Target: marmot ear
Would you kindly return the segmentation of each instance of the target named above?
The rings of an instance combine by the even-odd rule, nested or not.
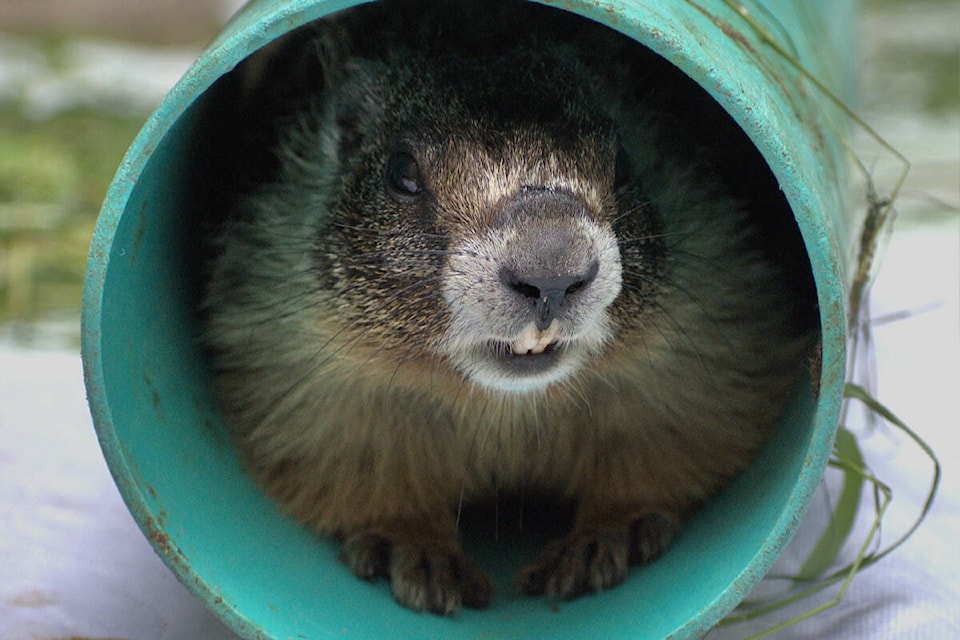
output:
[[[338,148],[341,159],[348,158],[364,145],[364,131],[378,131],[376,124],[382,117],[384,100],[381,68],[377,63],[360,59],[353,59],[346,62],[337,72],[338,87],[336,93],[336,102],[333,106],[335,123],[339,135]]]
[[[235,75],[240,100],[237,106],[242,112],[259,112],[275,116],[296,111],[309,96],[316,94],[326,83],[327,53],[323,44],[326,39],[317,37],[317,28],[311,24],[271,42],[242,61],[231,75]]]
[[[273,178],[279,168],[275,155],[267,151],[276,147],[281,129],[295,119],[329,82],[330,69],[335,69],[345,48],[334,30],[315,23],[290,32],[247,57],[231,72],[218,81],[217,94],[220,104],[218,113],[224,114],[217,122],[223,129],[224,161],[233,164],[231,172],[242,191]]]

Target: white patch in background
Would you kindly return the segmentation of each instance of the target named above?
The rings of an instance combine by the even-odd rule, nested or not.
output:
[[[200,54],[200,50],[182,47],[161,47],[86,38],[65,41],[53,50],[33,39],[0,33],[0,103],[14,104],[24,117],[42,120],[76,108],[86,107],[107,112],[125,114],[150,113]]]

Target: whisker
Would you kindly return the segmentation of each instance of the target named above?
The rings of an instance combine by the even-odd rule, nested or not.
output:
[[[658,322],[650,322],[646,325],[656,331],[675,354],[689,353],[695,356],[702,369],[706,370],[707,366],[698,343],[683,324],[677,321],[669,309],[656,299],[650,299],[644,302],[659,312],[658,316],[663,318],[672,330],[672,334],[666,331],[667,327],[663,326]],[[689,349],[681,350],[678,344],[673,341],[672,335],[679,336]],[[702,318],[710,320],[710,315],[705,313]],[[694,304],[699,304],[694,298]]]
[[[270,412],[274,411],[292,394],[309,380],[316,372],[341,355],[353,349],[356,345],[368,331],[359,331],[347,341],[331,351],[330,346],[335,343],[345,333],[354,330],[363,324],[360,320],[355,320],[342,326],[331,335],[326,336],[326,341],[316,349],[310,357],[315,363],[307,369],[296,379],[291,382],[275,399]],[[416,282],[393,294],[392,299],[418,287],[425,287],[435,282],[438,278],[431,280]],[[440,294],[435,291],[430,291],[427,295],[415,300],[421,301]],[[363,367],[365,363],[358,363],[357,369]],[[385,307],[389,299],[381,301]],[[319,332],[315,335],[324,335]]]
[[[679,238],[686,236],[692,235],[692,232],[678,231],[654,233],[639,236],[619,237],[617,242],[619,247],[631,247],[648,243],[657,240]]]

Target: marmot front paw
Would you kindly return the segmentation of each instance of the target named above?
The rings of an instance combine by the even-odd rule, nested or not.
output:
[[[567,600],[576,598],[591,592],[599,592],[622,583],[626,579],[630,565],[644,564],[653,561],[665,551],[675,535],[677,527],[672,520],[659,514],[648,514],[624,523],[606,524],[592,528],[576,528],[568,535],[549,544],[535,561],[522,570],[518,577],[518,585],[521,591],[529,595],[540,595]]]
[[[360,533],[348,537],[344,542],[341,558],[358,577],[368,580],[383,576],[389,579],[394,597],[401,604],[415,610],[443,614],[455,613],[463,606],[476,609],[487,608],[496,593],[493,583],[463,552],[455,541],[448,543],[393,539],[377,533]]]

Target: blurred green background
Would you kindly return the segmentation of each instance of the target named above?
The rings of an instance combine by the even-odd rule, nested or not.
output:
[[[76,346],[79,342],[78,319],[86,255],[100,206],[124,153],[151,111],[236,7],[237,1],[221,0],[3,0],[0,9],[0,340],[33,346]]]
[[[79,345],[78,319],[86,254],[99,208],[123,154],[150,112],[236,7],[236,0],[4,0],[0,13],[0,340],[33,347]],[[859,112],[916,164],[900,207],[902,216],[955,216],[958,199],[957,159],[960,134],[960,4],[954,0],[866,0],[860,35],[862,82]]]

